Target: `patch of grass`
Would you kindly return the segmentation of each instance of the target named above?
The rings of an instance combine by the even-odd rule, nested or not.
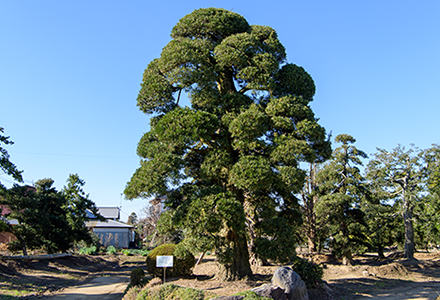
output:
[[[139,288],[135,287],[128,292],[127,295],[130,294],[130,299],[134,296],[136,300],[160,300],[164,299],[171,300],[175,299],[184,300],[202,300],[209,299],[203,290],[188,288],[181,287],[174,284],[165,284],[161,285],[159,289],[144,289],[141,291],[136,295],[131,295],[135,290]]]
[[[200,300],[211,299],[216,297],[216,295],[212,293],[197,289],[180,286],[170,283],[159,286],[159,288],[149,288],[143,289],[139,286],[135,286],[126,291],[126,295],[123,299],[150,300],[160,300],[164,299],[171,300]],[[254,292],[250,291],[243,291],[234,295],[244,296],[243,300],[272,300],[269,298],[260,296]]]
[[[37,293],[43,291],[42,287],[35,286],[34,284],[25,284],[20,286],[17,284],[5,284],[5,286],[1,285],[0,294],[0,299],[14,299],[18,297],[21,297]]]

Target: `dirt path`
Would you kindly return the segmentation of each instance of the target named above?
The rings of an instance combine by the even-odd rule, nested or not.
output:
[[[78,286],[65,289],[57,295],[45,297],[45,299],[58,300],[69,300],[92,299],[114,300],[118,300],[122,298],[125,290],[129,282],[129,276],[113,276],[109,277],[98,277],[94,279],[89,283]]]
[[[137,267],[143,267],[145,264],[143,259],[140,260],[128,261],[123,262],[120,266],[104,272],[92,279],[80,285],[69,287],[46,296],[40,297],[37,299],[64,300],[78,300],[87,299],[91,300],[95,299],[110,300],[118,300],[122,298],[124,294],[124,292],[130,281],[130,274],[133,269]]]
[[[328,282],[329,286],[335,290],[344,291],[344,295],[340,298],[346,300],[376,299],[399,300],[413,299],[424,300],[435,300],[440,299],[440,257],[438,253],[427,254],[421,253],[416,253],[419,260],[407,261],[403,259],[387,260],[375,260],[373,256],[366,260],[358,259],[358,265],[354,266],[328,265],[324,271],[324,279]]]

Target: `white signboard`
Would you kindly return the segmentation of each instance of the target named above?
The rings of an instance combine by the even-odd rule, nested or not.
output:
[[[162,267],[164,268],[169,267],[173,267],[173,256],[157,256],[156,259],[156,267]]]

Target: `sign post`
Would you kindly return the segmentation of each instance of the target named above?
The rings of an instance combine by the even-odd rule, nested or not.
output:
[[[166,268],[169,267],[173,267],[173,256],[156,256],[156,267],[162,267],[164,271],[164,279],[163,283],[165,284],[165,280]]]

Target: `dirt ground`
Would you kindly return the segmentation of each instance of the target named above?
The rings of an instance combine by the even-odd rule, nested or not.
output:
[[[324,266],[324,285],[317,289],[309,289],[309,300],[332,300],[385,299],[389,300],[406,299],[435,300],[440,294],[440,253],[416,253],[417,260],[410,262],[403,260],[402,254],[397,252],[388,255],[386,259],[379,260],[375,255],[356,256],[354,266],[342,266],[340,262],[330,255],[315,255],[307,257]],[[61,292],[64,288],[86,282],[100,276],[111,276],[124,272],[128,272],[135,267],[145,267],[145,257],[138,257],[118,255],[106,255],[104,256],[73,256],[54,260],[34,261],[0,260],[0,299],[41,299]],[[229,295],[270,282],[273,272],[278,266],[274,265],[254,268],[255,280],[249,281],[221,282],[216,279],[217,265],[214,256],[207,256],[202,263],[194,268],[194,275],[190,278],[166,278],[166,282],[171,282],[178,285],[206,290],[213,294],[220,295]]]
[[[416,261],[410,262],[403,259],[403,253],[397,252],[388,255],[386,259],[379,259],[374,255],[356,256],[354,266],[344,266],[331,255],[313,255],[306,258],[324,266],[324,284],[319,288],[308,290],[310,300],[347,300],[370,299],[385,299],[390,300],[405,299],[436,300],[440,293],[440,253],[416,253]],[[254,268],[255,281],[221,282],[215,279],[217,267],[214,257],[207,257],[201,265],[195,267],[194,272],[196,279],[171,279],[167,281],[175,284],[209,291],[218,295],[231,295],[244,290],[248,290],[260,285],[270,282],[273,273],[278,266],[274,265]]]
[[[60,258],[49,260],[38,260],[26,261],[20,260],[0,259],[0,299],[39,299],[62,292],[65,288],[86,283],[99,276],[116,276],[122,273],[130,274],[131,268],[144,266],[145,258],[119,255],[90,256],[82,255],[75,255],[75,256]]]

